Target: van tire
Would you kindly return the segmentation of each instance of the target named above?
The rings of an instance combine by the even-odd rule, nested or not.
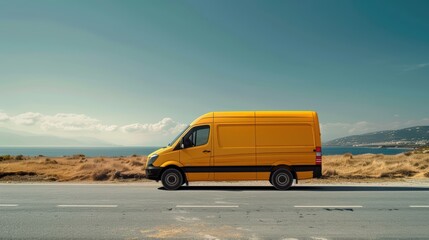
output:
[[[184,179],[182,173],[177,169],[173,168],[169,168],[162,173],[161,180],[164,188],[168,190],[176,190],[184,183]]]
[[[282,168],[280,169],[278,169],[271,174],[271,176],[270,181],[275,188],[279,190],[286,190],[290,188],[293,182],[293,175],[288,169]]]

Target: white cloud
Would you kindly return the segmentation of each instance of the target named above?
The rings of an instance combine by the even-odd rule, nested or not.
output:
[[[87,116],[82,114],[63,113],[59,113],[52,116],[47,115],[43,117],[40,123],[41,128],[45,130],[51,129],[55,129],[69,131],[90,131],[94,130],[99,131],[114,131],[117,129],[117,125],[107,125],[101,124],[99,120]]]
[[[41,113],[29,112],[23,113],[16,115],[10,115],[0,110],[0,122],[9,128],[22,131],[28,131],[34,133],[50,134],[58,136],[72,137],[81,136],[92,137],[96,136],[102,139],[121,144],[137,145],[152,144],[159,144],[164,142],[173,135],[175,135],[185,128],[186,125],[167,117],[155,123],[136,123],[119,126],[114,124],[108,124],[99,120],[83,114],[65,113],[60,113],[52,115],[46,115]],[[367,121],[361,121],[349,123],[338,122],[321,124],[322,136],[322,141],[328,141],[336,138],[367,133],[375,131],[390,130],[398,129],[415,126],[424,126],[429,125],[429,118],[425,118],[418,120],[399,121],[399,118],[390,117],[391,122],[379,123],[375,123]]]
[[[374,131],[378,128],[375,125],[366,121],[358,121],[360,122],[350,123],[343,123],[339,122],[333,123],[329,123],[321,124],[322,137],[326,140],[331,140],[331,139],[345,136],[361,134],[373,131]]]
[[[34,129],[38,129],[45,132],[50,131],[69,133],[74,132],[114,132],[118,129],[122,130],[119,133],[127,134],[132,133],[140,133],[144,134],[155,133],[159,133],[165,135],[176,134],[180,132],[186,125],[175,121],[170,118],[164,118],[158,122],[154,123],[137,123],[125,125],[121,127],[113,124],[104,124],[99,120],[83,114],[65,113],[59,113],[52,115],[45,115],[41,113],[31,112],[22,113],[14,116],[10,116],[6,113],[0,112],[0,121],[8,121],[12,124],[30,127]]]
[[[72,131],[104,131],[109,132],[114,131],[119,127],[116,125],[107,125],[103,124],[98,120],[94,118],[89,117],[83,114],[60,113],[53,115],[46,115],[39,113],[31,112],[27,112],[11,117],[4,113],[0,113],[0,119],[11,120],[14,124],[19,125],[32,126],[36,126],[45,131],[49,130]]]
[[[408,127],[429,125],[429,118],[423,118],[425,119],[415,120],[410,120],[406,121],[399,125],[402,127]]]
[[[418,64],[406,67],[404,70],[405,71],[410,71],[417,70],[423,68],[429,67],[429,63],[420,63],[422,64]]]
[[[126,125],[121,127],[121,131],[125,133],[157,133],[172,134],[176,134],[180,132],[187,125],[180,123],[179,123],[170,118],[163,118],[162,120],[156,123],[148,124],[150,123],[140,124],[142,123],[137,123]]]
[[[357,122],[353,124],[352,124],[348,130],[349,133],[352,134],[358,134],[373,131],[377,128],[372,124],[366,121],[359,121],[361,122]]]
[[[0,112],[0,122],[4,122],[9,120],[10,118],[6,113],[2,112]]]
[[[15,123],[21,125],[33,125],[39,122],[43,117],[43,115],[39,113],[29,112],[25,112],[27,113],[23,113],[10,118]]]

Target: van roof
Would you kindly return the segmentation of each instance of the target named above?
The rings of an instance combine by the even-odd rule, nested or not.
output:
[[[265,116],[274,117],[312,117],[314,112],[315,111],[232,111],[228,112],[213,112],[213,117],[254,117],[252,116],[261,117],[267,117]]]
[[[193,125],[199,122],[203,119],[206,118],[229,117],[233,117],[237,118],[242,117],[255,117],[253,116],[260,117],[294,117],[309,118],[313,118],[315,111],[225,111],[221,112],[210,112],[202,115],[196,119],[190,124]]]

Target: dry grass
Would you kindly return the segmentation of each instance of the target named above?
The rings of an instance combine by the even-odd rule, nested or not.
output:
[[[429,154],[404,153],[395,155],[371,154],[354,155],[349,154],[330,156],[325,156],[323,159],[323,176],[326,178],[362,179],[367,178],[426,178],[429,174]]]
[[[0,161],[0,181],[132,181],[139,180],[144,178],[144,166],[147,158],[143,156],[135,156],[115,158],[103,158],[99,157],[91,158],[87,158],[82,155],[76,155],[71,157],[48,158],[43,156],[33,157],[17,157],[10,156]],[[323,156],[323,175],[325,179],[332,180],[369,180],[373,179],[380,180],[402,179],[409,178],[429,178],[429,153],[412,153],[392,155],[372,154],[353,155],[349,154],[330,156]]]
[[[81,181],[132,180],[140,179],[144,177],[144,165],[146,161],[146,157],[140,156],[121,158],[86,158],[82,155],[77,155],[70,157],[63,157],[49,158],[41,156],[37,157],[28,157],[23,160],[17,160],[13,158],[6,160],[0,161],[0,180],[5,181]]]

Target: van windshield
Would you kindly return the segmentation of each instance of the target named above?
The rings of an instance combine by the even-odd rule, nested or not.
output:
[[[189,128],[189,124],[188,126],[186,126],[174,139],[167,145],[170,146],[175,142],[176,142],[179,137]]]

